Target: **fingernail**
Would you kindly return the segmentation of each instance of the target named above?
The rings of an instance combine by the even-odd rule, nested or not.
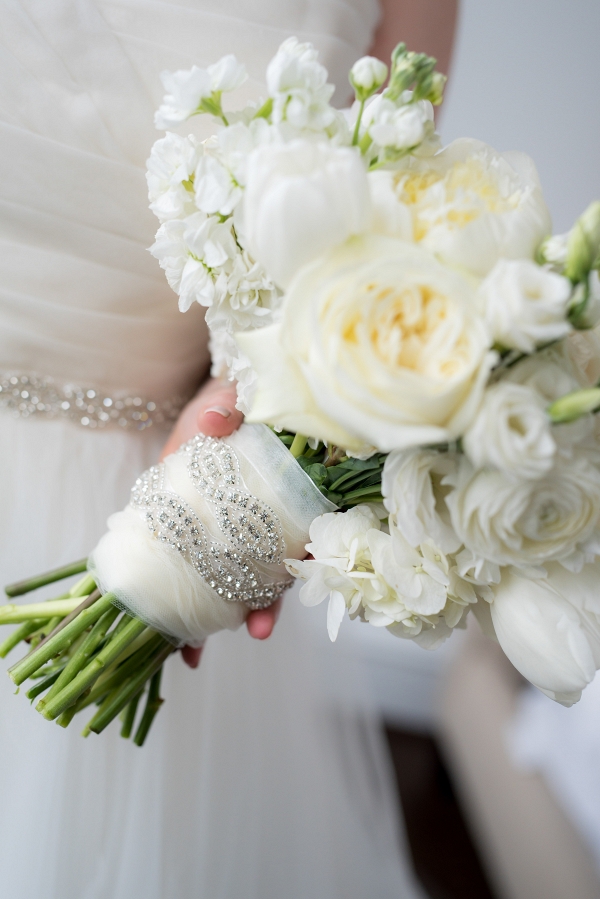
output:
[[[215,407],[210,407],[204,410],[204,414],[211,413],[215,413],[225,418],[229,418],[231,414],[230,410],[223,406],[213,406]]]

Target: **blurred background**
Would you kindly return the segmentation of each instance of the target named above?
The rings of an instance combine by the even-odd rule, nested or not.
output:
[[[416,870],[431,899],[588,899],[600,898],[600,683],[593,683],[578,706],[566,710],[526,686],[498,648],[480,635],[476,624],[432,654],[379,630],[346,621],[335,646],[323,649],[348,658],[349,674],[361,682],[363,701],[384,718]],[[600,0],[461,0],[452,64],[439,126],[444,143],[463,136],[477,137],[500,150],[522,150],[534,157],[557,234],[567,230],[592,199],[600,199]],[[315,626],[324,631],[319,610],[312,610]],[[410,49],[432,52],[426,45]]]

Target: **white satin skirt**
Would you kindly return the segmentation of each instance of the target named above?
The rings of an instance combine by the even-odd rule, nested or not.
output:
[[[414,899],[422,895],[414,883],[396,808],[392,779],[379,727],[349,701],[333,704],[328,687],[333,655],[326,666],[305,611],[291,590],[273,638],[263,643],[250,639],[245,631],[220,633],[209,639],[198,671],[187,670],[177,655],[167,662],[162,693],[166,701],[142,750],[120,738],[116,722],[102,736],[79,737],[86,716],[65,730],[41,718],[2,672],[0,683],[0,871],[2,895],[14,899],[286,899]],[[88,432],[66,421],[16,419],[0,412],[0,582],[4,584],[87,555],[102,533],[107,515],[124,506],[135,477],[156,460],[164,433]],[[5,669],[20,656],[17,648],[2,665]]]

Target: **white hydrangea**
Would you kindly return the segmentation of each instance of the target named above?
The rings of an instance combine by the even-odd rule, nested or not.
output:
[[[329,103],[335,87],[327,82],[328,72],[318,61],[318,53],[312,44],[299,42],[296,37],[291,37],[282,43],[277,53],[268,66],[266,76],[269,95],[273,100],[272,120],[275,124],[286,121],[296,128],[322,131],[332,124],[335,118],[335,112]]]
[[[219,96],[222,92],[235,90],[246,80],[247,74],[244,66],[238,62],[234,56],[229,55],[205,69],[194,65],[191,69],[172,72],[165,71],[160,76],[166,92],[161,105],[155,115],[155,126],[162,131],[176,127],[199,111],[202,102],[215,95]]]
[[[164,138],[157,140],[153,146],[147,164],[147,179],[150,208],[161,223],[168,220],[184,218],[195,211],[193,187],[192,182],[198,161],[202,154],[202,149],[193,136],[185,138],[168,131]]]

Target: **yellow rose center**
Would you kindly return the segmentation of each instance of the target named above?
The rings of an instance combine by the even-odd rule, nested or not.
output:
[[[521,191],[508,183],[502,184],[494,169],[483,165],[475,156],[463,162],[457,163],[445,173],[430,170],[424,172],[414,171],[406,173],[400,172],[396,175],[394,187],[399,200],[410,208],[413,215],[415,241],[422,241],[433,227],[441,225],[457,229],[461,229],[484,213],[502,214],[517,207],[521,197]]]

